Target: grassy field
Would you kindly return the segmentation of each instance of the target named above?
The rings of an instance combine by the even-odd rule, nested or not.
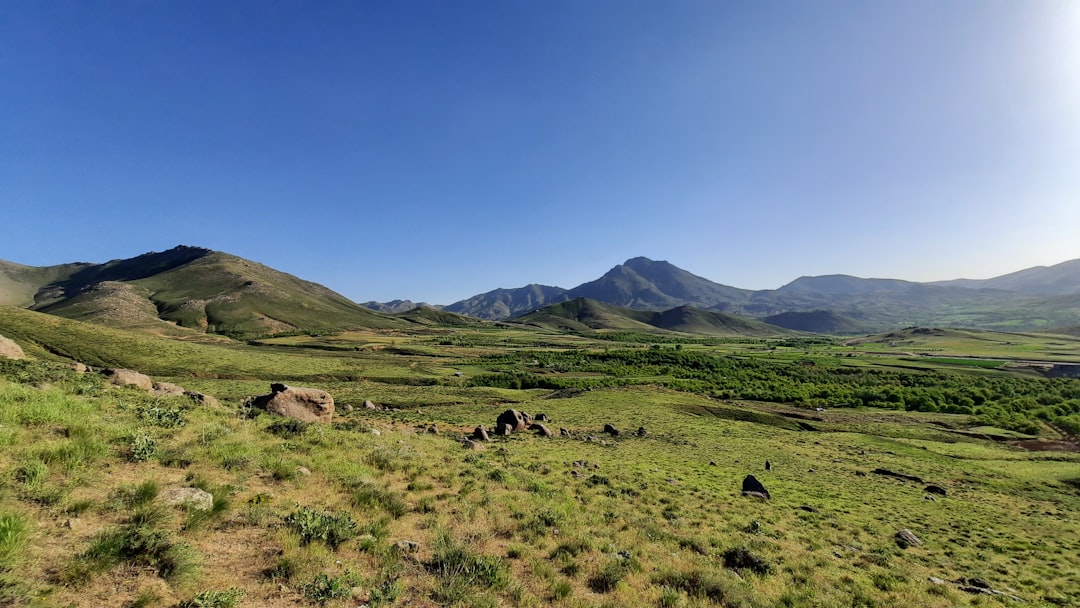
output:
[[[1068,352],[1077,343],[1064,337],[927,336],[929,370],[890,368],[913,357],[874,354],[892,348],[878,338],[853,346],[829,339],[656,340],[522,329],[419,327],[279,338],[251,344],[169,340],[0,308],[0,334],[12,337],[37,359],[0,363],[0,606],[1080,606],[1080,453],[1024,450],[1009,441],[1034,437],[983,424],[976,414],[905,410],[905,407],[826,407],[719,395],[797,386],[807,394],[838,379],[905,383],[948,394],[963,383],[1026,392],[1067,409],[1080,382],[1039,380],[966,357],[1002,351],[1019,360],[1033,345]],[[244,406],[276,380],[323,388],[334,396],[339,412],[331,426],[295,423]],[[99,374],[76,374],[65,360],[122,366],[213,395],[221,402],[211,406],[107,385]],[[477,449],[460,441],[508,407],[545,415],[569,436],[541,437],[529,431],[496,438]],[[200,488],[214,495],[209,511],[167,505],[161,499],[173,488]],[[754,475],[772,494],[770,501],[740,495],[744,476]],[[1032,414],[1042,439],[1061,439],[1061,432]],[[923,542],[904,549],[895,539],[906,528]],[[552,385],[505,388],[506,379]],[[876,472],[877,469],[920,478],[922,483]],[[1001,594],[974,593],[983,582]],[[601,431],[611,423],[621,431],[615,438]]]

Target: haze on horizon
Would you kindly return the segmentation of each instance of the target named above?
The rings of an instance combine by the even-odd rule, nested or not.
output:
[[[573,287],[636,255],[666,261],[713,281],[749,289],[772,289],[804,275],[838,274],[923,281],[989,277],[1080,257],[1080,3],[1065,0],[873,3],[839,0],[821,3],[675,1],[324,3],[194,2],[12,2],[0,4],[0,259],[31,265],[124,258],[185,244],[226,251],[328,286],[357,301],[403,299],[445,304],[496,288],[536,283]]]

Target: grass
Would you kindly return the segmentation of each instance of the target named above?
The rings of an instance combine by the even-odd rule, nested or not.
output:
[[[0,599],[60,606],[121,605],[214,605],[236,589],[236,605],[351,605],[353,594],[370,605],[517,606],[994,606],[1006,602],[927,582],[977,576],[1038,606],[1066,606],[1080,602],[1078,454],[1024,451],[983,437],[970,415],[874,408],[802,408],[789,404],[717,398],[652,384],[595,387],[591,390],[510,389],[466,386],[471,376],[502,371],[477,362],[550,350],[563,360],[604,349],[650,351],[652,345],[523,331],[452,330],[424,327],[410,334],[294,337],[292,347],[198,345],[208,358],[199,366],[173,368],[165,379],[219,397],[218,407],[155,399],[99,384],[42,362],[0,367],[0,556]],[[333,425],[300,425],[262,413],[240,411],[245,397],[265,391],[281,356],[304,361],[296,372],[333,394],[340,408]],[[551,429],[568,428],[572,437],[541,438],[528,433],[496,438],[479,450],[464,450],[458,440],[508,408],[549,415]],[[213,510],[200,514],[162,504],[158,496],[170,487],[200,487],[215,495]],[[733,342],[688,344],[682,351],[770,360],[767,344]],[[791,343],[772,352],[778,369],[826,352],[837,345]],[[925,501],[922,485],[868,473],[880,467],[919,477],[948,489],[948,496]],[[306,349],[306,340],[377,343],[388,348],[365,351]],[[773,495],[769,503],[741,497],[739,484],[748,473],[757,476]],[[925,544],[902,551],[892,537],[901,528],[911,529]],[[135,436],[152,438],[154,451],[133,459]],[[344,411],[340,404],[360,405],[368,399],[392,409]],[[380,381],[389,378],[437,379],[434,385]],[[605,422],[625,431],[616,438],[601,434]],[[332,372],[352,368],[357,379],[347,381]],[[422,432],[434,422],[441,434]],[[229,368],[252,374],[235,378]]]

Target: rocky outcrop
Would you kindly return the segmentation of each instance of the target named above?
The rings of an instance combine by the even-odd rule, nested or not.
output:
[[[178,396],[186,394],[184,388],[174,384],[166,382],[153,382],[151,392],[152,395],[157,396]]]
[[[527,419],[523,413],[513,409],[508,409],[498,416],[496,423],[496,428],[501,430],[501,425],[505,424],[511,426],[511,432],[523,431],[526,430],[531,422],[531,418]]]
[[[122,386],[132,386],[149,392],[153,390],[153,381],[146,375],[136,371],[127,369],[106,369],[103,373],[111,384]]]
[[[25,359],[26,357],[24,352],[19,345],[12,340],[3,336],[0,336],[0,357],[11,359]]]
[[[750,495],[757,494],[767,499],[771,499],[771,495],[761,482],[752,475],[747,475],[742,482],[742,491],[743,495]]]
[[[272,392],[268,395],[263,395],[255,398],[253,402],[254,407],[260,408],[276,414],[305,422],[316,422],[327,423],[331,422],[334,412],[334,402],[332,396],[325,391],[313,388],[292,387],[279,383],[275,383],[271,385]]]
[[[164,490],[161,494],[162,501],[169,505],[181,506],[187,508],[195,510],[210,511],[213,507],[213,495],[201,489],[189,487],[178,487]]]

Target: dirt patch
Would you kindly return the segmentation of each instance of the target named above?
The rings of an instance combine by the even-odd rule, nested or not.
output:
[[[1071,441],[1051,440],[1026,440],[1024,441],[1009,441],[1008,444],[1017,447],[1030,451],[1052,451],[1075,452],[1080,452],[1080,443]]]

